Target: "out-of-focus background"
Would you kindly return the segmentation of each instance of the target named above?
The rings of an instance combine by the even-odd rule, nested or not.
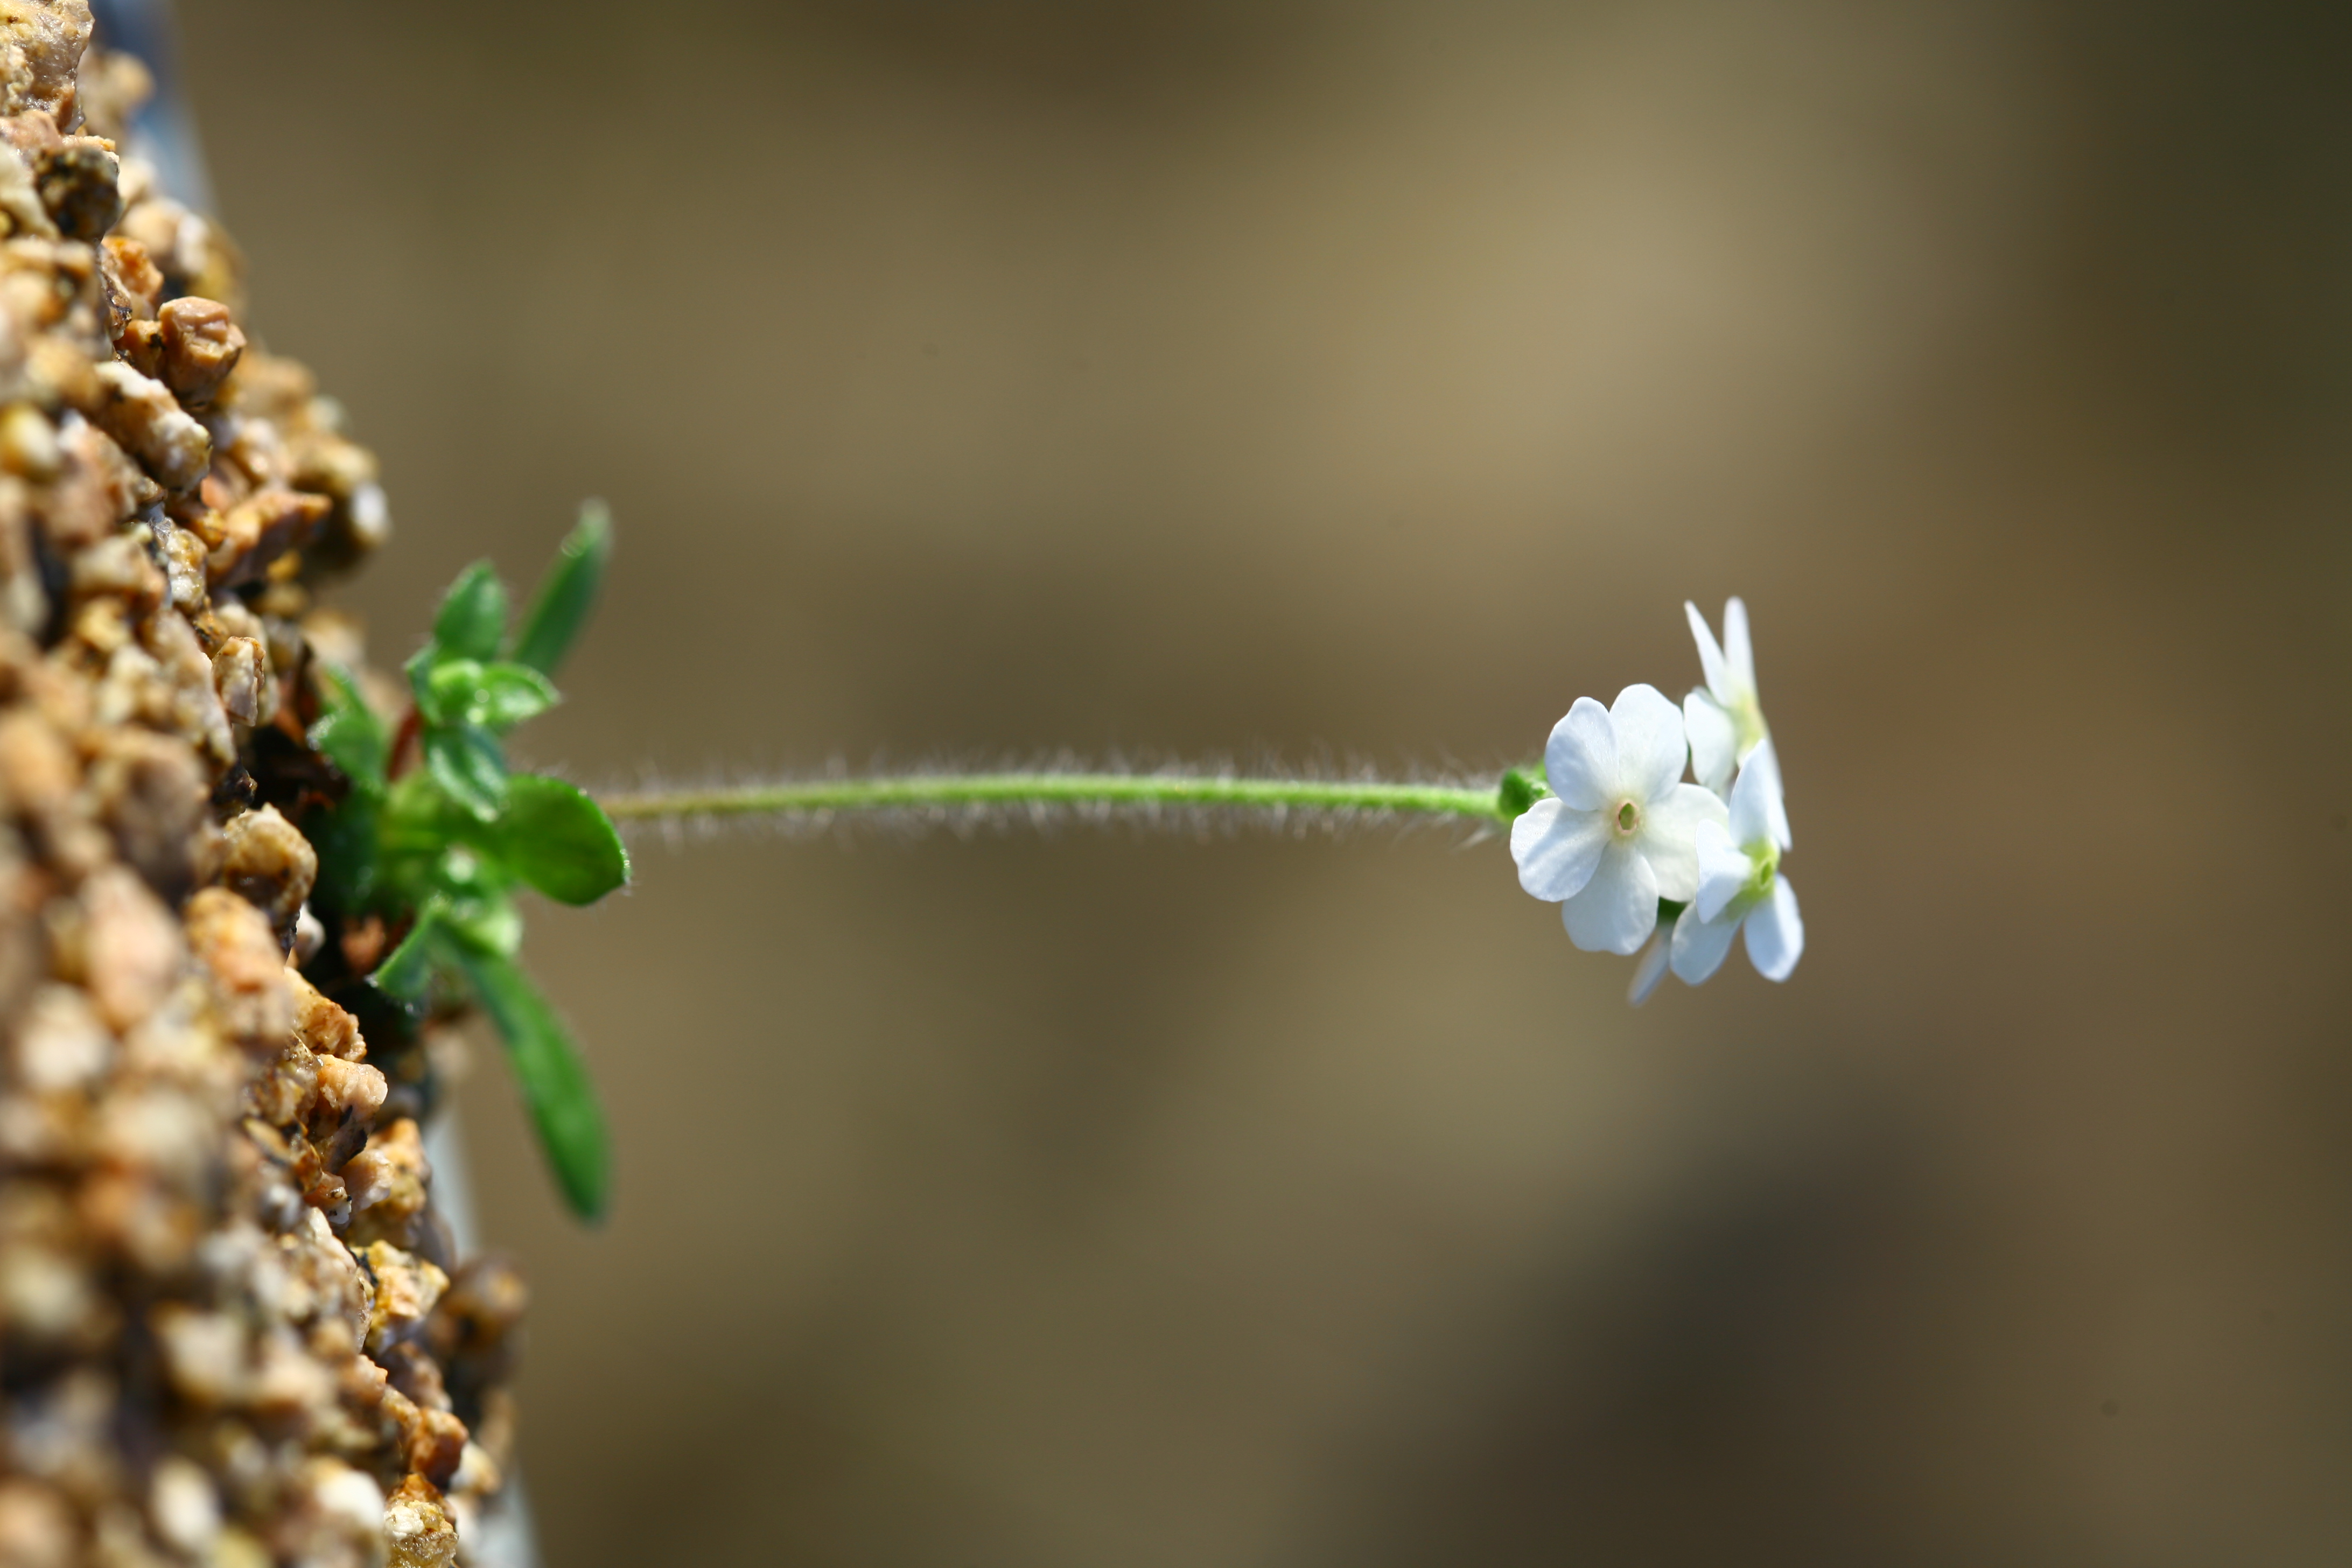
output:
[[[1628,1011],[1623,962],[1577,953],[1491,841],[1059,837],[641,844],[631,897],[534,920],[529,957],[583,1035],[619,1140],[617,1212],[596,1234],[562,1217],[494,1061],[463,1092],[488,1230],[536,1280],[525,1455],[550,1563],[848,1564],[2338,1564],[2352,1555],[2352,144],[2341,12],[2108,4],[1073,5],[184,2],[184,59],[225,219],[248,252],[261,336],[313,364],[383,458],[400,533],[349,593],[389,661],[422,635],[437,588],[484,553],[528,582],[587,494],[619,519],[618,579],[529,755],[589,782],[885,761],[1223,752],[1481,770],[1528,755],[1575,696],[1696,680],[1680,603],[1747,595],[1790,790],[1811,950],[1784,988],[1747,966]]]

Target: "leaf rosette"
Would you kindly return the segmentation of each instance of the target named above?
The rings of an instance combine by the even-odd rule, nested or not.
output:
[[[395,728],[374,710],[351,671],[321,670],[319,713],[307,740],[350,781],[347,795],[317,824],[321,899],[347,921],[373,918],[399,937],[367,974],[367,984],[404,1016],[469,1004],[486,1016],[502,1040],[557,1184],[573,1212],[592,1221],[604,1214],[610,1196],[609,1136],[587,1068],[563,1022],[515,961],[522,933],[517,895],[525,888],[565,905],[588,905],[627,884],[630,860],[613,822],[588,795],[565,780],[510,769],[502,738],[561,700],[551,678],[587,621],[611,556],[611,528],[603,507],[590,503],[517,626],[503,584],[487,562],[468,566],[443,597],[428,641],[404,667],[412,707]]]

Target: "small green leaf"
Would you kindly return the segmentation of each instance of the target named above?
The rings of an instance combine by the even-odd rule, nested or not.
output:
[[[562,545],[557,559],[535,594],[508,656],[513,661],[552,675],[582,629],[598,595],[613,546],[609,512],[601,500],[584,502],[579,522]]]
[[[451,954],[503,1039],[537,1129],[542,1148],[572,1211],[585,1221],[602,1219],[610,1197],[610,1152],[605,1122],[583,1063],[554,1011],[510,960],[460,942],[450,943]]]
[[[519,662],[493,662],[482,667],[469,721],[499,733],[546,711],[561,700],[552,683],[539,670]]]
[[[507,594],[490,563],[484,560],[467,568],[445,595],[434,624],[433,640],[445,656],[486,660],[496,658],[505,634],[508,613]]]
[[[509,778],[507,807],[494,825],[500,858],[512,873],[545,896],[566,904],[587,905],[626,884],[629,874],[628,858],[615,828],[590,796],[567,782],[544,776],[523,774]]]
[[[321,664],[327,710],[310,728],[307,739],[312,748],[327,756],[356,786],[372,791],[383,788],[391,740],[385,727],[368,705],[352,677],[343,670]]]
[[[447,936],[440,906],[429,904],[420,910],[408,933],[369,977],[371,983],[392,998],[412,1007],[423,1005],[429,997],[435,969],[446,956]]]
[[[495,738],[476,725],[458,724],[427,729],[424,737],[424,751],[429,774],[449,797],[482,821],[494,819],[504,802],[509,779],[502,751]]]
[[[522,932],[521,916],[510,899],[500,893],[467,900],[451,908],[446,923],[473,949],[509,958],[520,949]]]
[[[421,716],[432,700],[432,677],[446,658],[438,645],[429,641],[406,660],[402,668],[410,688],[412,698]]]
[[[477,706],[485,667],[478,661],[465,658],[443,658],[421,668],[412,682],[420,715],[427,726],[451,726],[471,721],[472,710]]]
[[[304,821],[302,830],[317,851],[319,868],[312,899],[321,910],[354,914],[372,906],[379,885],[381,797],[377,789],[359,786],[331,810]]]
[[[436,663],[416,685],[419,710],[428,726],[474,725],[501,732],[543,712],[561,700],[547,677],[525,666],[505,662],[482,663],[470,658],[448,658]]]

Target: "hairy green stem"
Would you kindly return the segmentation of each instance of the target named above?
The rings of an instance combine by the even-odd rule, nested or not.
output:
[[[1295,780],[1205,775],[1010,772],[961,774],[930,773],[861,779],[822,779],[730,787],[644,792],[600,797],[598,804],[616,821],[758,816],[805,816],[861,811],[1008,806],[1285,809],[1389,812],[1454,817],[1503,825],[1512,816],[1497,789],[1367,781]]]

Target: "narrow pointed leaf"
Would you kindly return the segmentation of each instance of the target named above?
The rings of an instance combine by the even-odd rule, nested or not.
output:
[[[446,931],[439,907],[429,905],[420,910],[408,933],[369,977],[371,984],[394,1000],[413,1007],[428,1001],[436,964],[446,960]]]
[[[391,739],[383,722],[368,705],[352,677],[341,669],[321,665],[327,710],[310,728],[307,739],[311,747],[328,757],[356,786],[372,791],[383,788]]]
[[[503,753],[495,738],[478,727],[464,724],[426,730],[424,739],[425,756],[430,776],[454,801],[482,821],[494,820],[504,803],[508,781]]]
[[[422,711],[431,700],[431,679],[445,657],[438,644],[429,640],[403,664],[403,672],[409,684],[413,699]]]
[[[302,830],[317,852],[319,869],[312,898],[322,912],[355,913],[369,908],[375,899],[380,879],[379,825],[383,808],[380,784],[372,788],[356,785],[346,798],[328,811],[305,820]]]
[[[610,1196],[610,1152],[605,1122],[584,1064],[554,1011],[509,959],[479,951],[462,942],[450,944],[454,959],[503,1040],[558,1185],[574,1214],[589,1222],[603,1218]]]
[[[519,951],[522,933],[520,914],[510,899],[501,894],[468,900],[450,910],[445,918],[446,926],[471,949],[509,958]]]
[[[487,560],[467,567],[444,597],[434,625],[433,641],[446,656],[487,660],[496,658],[505,635],[509,609],[506,590]]]
[[[573,785],[556,778],[524,774],[509,780],[507,805],[494,826],[499,857],[509,870],[545,896],[567,904],[586,905],[625,885],[630,872],[627,855],[615,828],[592,798]]]
[[[592,610],[613,550],[609,511],[600,500],[584,502],[578,524],[561,547],[556,560],[532,598],[507,658],[551,676],[570,649]]]

